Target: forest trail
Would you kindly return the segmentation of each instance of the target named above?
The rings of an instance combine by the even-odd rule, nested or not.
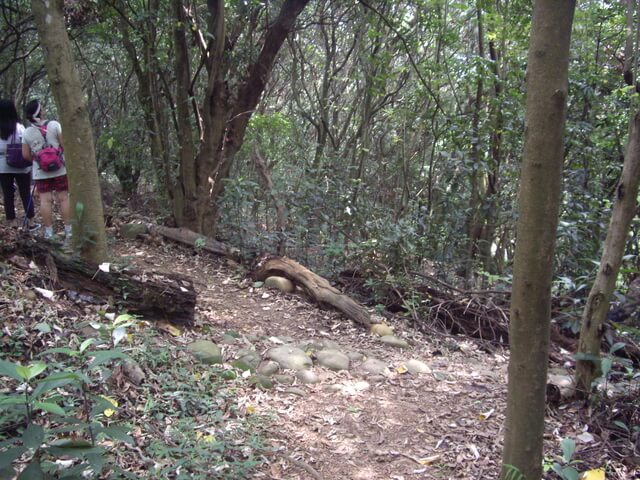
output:
[[[333,371],[315,364],[311,369],[318,375],[319,383],[302,384],[291,371],[285,371],[271,389],[251,389],[241,400],[246,409],[270,416],[274,421],[266,436],[278,452],[255,478],[285,479],[368,480],[425,478],[430,479],[463,479],[498,478],[506,395],[507,356],[503,350],[489,355],[471,340],[440,335],[424,336],[399,319],[386,322],[411,346],[407,349],[398,349],[385,344],[338,313],[320,309],[300,296],[261,288],[254,288],[238,265],[209,255],[194,254],[177,245],[155,246],[141,243],[119,241],[113,252],[115,257],[128,258],[136,266],[147,269],[165,269],[187,275],[194,280],[198,294],[195,328],[176,338],[166,335],[169,341],[180,343],[209,340],[221,346],[225,362],[231,362],[253,348],[264,360],[266,351],[282,344],[327,344],[354,357],[348,370]],[[358,365],[370,358],[381,360],[388,369],[379,375],[360,372]],[[408,360],[419,360],[428,366],[427,373],[413,374],[406,370]]]

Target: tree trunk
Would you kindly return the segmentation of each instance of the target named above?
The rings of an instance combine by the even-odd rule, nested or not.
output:
[[[599,375],[600,365],[600,349],[603,332],[603,325],[610,307],[610,301],[626,247],[631,223],[636,213],[638,191],[640,180],[640,111],[630,120],[630,134],[622,174],[616,190],[616,197],[598,271],[583,313],[578,352],[589,357],[578,360],[576,368],[576,392],[585,397],[589,396],[593,380]]]
[[[203,135],[193,169],[182,169],[179,188],[185,195],[181,225],[210,236],[214,235],[218,218],[218,202],[225,190],[225,181],[228,177],[236,154],[242,146],[248,123],[264,91],[275,62],[276,57],[285,39],[293,29],[296,19],[310,0],[285,0],[277,17],[269,24],[261,50],[255,62],[251,64],[242,78],[228,78],[228,59],[232,46],[226,41],[225,26],[225,2],[218,0],[208,0],[210,16],[209,28],[213,41],[208,53],[209,79],[204,99],[203,118]],[[181,137],[180,143],[193,140]],[[232,91],[230,85],[235,85]]]
[[[510,328],[510,351],[507,413],[504,443],[502,479],[509,477],[509,467],[516,467],[527,480],[536,480],[542,477],[542,455],[550,322],[550,304],[553,263],[562,182],[563,144],[568,86],[568,59],[575,0],[535,0],[528,57],[527,90],[524,150],[519,192],[519,207]]]
[[[65,157],[67,164],[73,223],[73,246],[78,249],[84,259],[94,262],[102,262],[107,254],[103,211],[92,130],[86,103],[79,76],[74,64],[63,15],[63,0],[46,1],[40,0],[32,0],[32,8],[42,47],[49,79],[65,134]]]

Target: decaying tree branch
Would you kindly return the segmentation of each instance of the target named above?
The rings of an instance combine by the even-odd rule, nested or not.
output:
[[[359,324],[369,328],[371,322],[369,312],[362,306],[346,295],[342,293],[334,287],[325,279],[319,276],[293,260],[286,257],[268,257],[259,262],[254,272],[254,279],[263,280],[270,276],[284,276],[296,284],[304,288],[308,295],[322,306],[331,306],[343,313],[349,318]]]
[[[47,272],[51,282],[55,287],[77,292],[102,304],[113,303],[132,313],[138,314],[148,320],[165,320],[178,324],[191,324],[194,319],[196,296],[192,281],[187,277],[178,274],[153,271],[141,271],[130,268],[120,270],[101,268],[96,265],[64,254],[59,248],[59,244],[42,239],[24,238],[1,249],[0,254],[4,256],[19,255],[35,262],[43,271]]]

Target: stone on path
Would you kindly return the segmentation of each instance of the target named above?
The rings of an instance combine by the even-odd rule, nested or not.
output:
[[[260,356],[255,352],[249,352],[242,355],[236,360],[231,364],[235,367],[241,370],[246,371],[248,370],[254,372],[257,368],[260,363]]]
[[[369,358],[358,367],[357,371],[367,374],[376,375],[383,375],[387,376],[390,375],[390,371],[387,367],[386,363],[380,360],[373,358]]]
[[[279,290],[285,293],[291,293],[295,291],[295,287],[293,283],[289,279],[282,277],[275,276],[271,276],[266,279],[264,283],[265,287]]]
[[[278,363],[269,359],[268,361],[263,362],[258,366],[257,371],[260,375],[269,376],[273,375],[279,371],[280,367]]]
[[[393,331],[392,328],[387,325],[383,323],[378,323],[380,324],[375,324],[371,325],[371,329],[370,329],[372,334],[377,335],[381,337],[392,335],[393,335]]]
[[[139,235],[143,235],[149,232],[148,231],[146,224],[129,223],[130,224],[121,225],[119,231],[121,237],[125,239],[133,240]]]
[[[431,368],[425,363],[419,360],[415,359],[410,359],[405,365],[407,369],[411,374],[415,375],[425,373],[431,373]]]
[[[271,348],[267,353],[268,358],[278,363],[281,367],[286,369],[301,370],[309,368],[312,366],[312,361],[303,350],[291,345],[282,345],[282,346]]]
[[[331,349],[323,350],[316,353],[317,363],[322,366],[329,369],[336,371],[344,370],[348,370],[350,361],[347,355],[337,350]]]
[[[400,338],[393,335],[387,335],[380,338],[380,341],[388,345],[396,348],[405,349],[409,349],[409,344],[405,340]]]
[[[359,352],[355,351],[350,351],[346,353],[346,354],[351,362],[359,362],[363,360],[365,356],[365,355]]]
[[[297,372],[296,376],[299,381],[304,384],[315,384],[319,382],[319,378],[317,374],[310,370],[301,370]]]
[[[206,364],[219,364],[223,362],[221,349],[214,343],[208,340],[199,340],[190,344],[189,348],[196,359]]]
[[[292,385],[295,380],[292,376],[288,375],[280,374],[278,375],[274,375],[273,378],[276,382],[281,383],[279,384]]]

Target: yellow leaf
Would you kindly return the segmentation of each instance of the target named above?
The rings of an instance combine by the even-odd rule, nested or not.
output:
[[[584,480],[605,480],[605,470],[601,468],[599,469],[590,470],[588,471],[583,473],[581,479]]]
[[[193,372],[193,377],[195,381],[200,381],[202,377],[202,375],[200,373],[196,372],[194,374]]]
[[[440,459],[440,455],[436,454],[437,455],[428,456],[430,457],[421,458],[418,460],[420,464],[425,465],[430,465]]]
[[[395,369],[398,374],[403,374],[408,372],[408,371],[407,367],[403,364],[402,364]]]
[[[249,405],[246,408],[246,412],[247,414],[251,414],[255,413],[256,409],[255,406]]]
[[[118,402],[114,399],[111,398],[103,395],[101,395],[102,398],[106,400],[110,403],[115,407],[117,408],[118,406]],[[108,408],[103,411],[103,412],[106,417],[110,417],[114,415],[116,412],[114,409]]]
[[[206,435],[201,438],[207,443],[211,443],[215,442],[215,437],[212,435]]]
[[[159,329],[177,337],[181,335],[181,330],[177,327],[173,325],[168,322],[159,322],[157,325]]]

